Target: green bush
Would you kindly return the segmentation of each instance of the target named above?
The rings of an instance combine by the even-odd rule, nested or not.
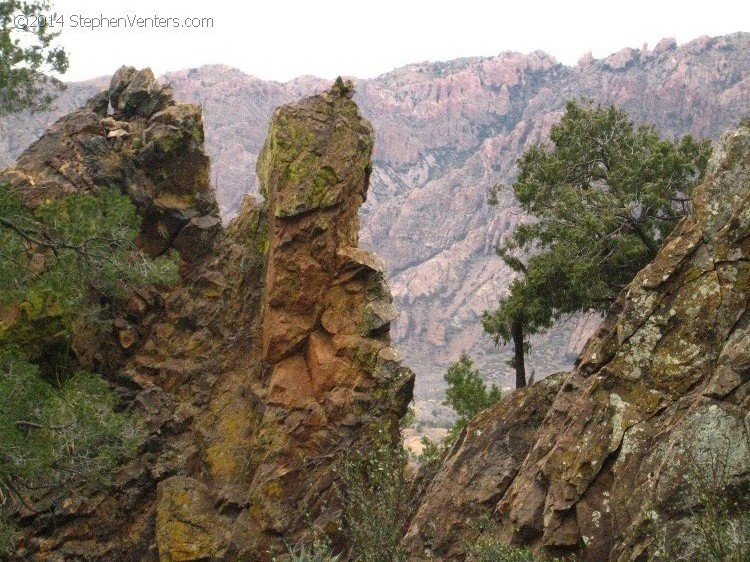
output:
[[[468,561],[473,562],[555,562],[559,559],[537,558],[530,549],[524,548],[513,547],[506,545],[495,539],[485,539],[477,542],[468,549]]]
[[[750,562],[750,489],[738,492],[729,486],[728,479],[731,445],[726,443],[721,445],[714,444],[714,449],[708,452],[708,460],[702,464],[695,459],[689,459],[685,476],[686,492],[681,510],[688,515],[679,532],[660,524],[659,515],[653,512],[660,545],[655,558],[672,562],[686,561],[697,562]]]
[[[115,466],[134,453],[142,438],[138,423],[130,416],[118,412],[117,398],[103,378],[80,370],[71,349],[74,334],[107,329],[106,307],[146,284],[169,284],[177,279],[178,261],[175,254],[153,260],[138,250],[134,242],[140,230],[140,220],[130,199],[113,189],[102,189],[99,194],[76,194],[44,203],[32,210],[24,205],[17,191],[0,181],[0,552],[12,546],[12,530],[7,518],[22,504],[34,510],[34,499],[42,491],[53,490],[62,497],[82,482],[104,483]]]
[[[478,542],[470,547],[468,553],[468,560],[475,562],[536,562],[536,559],[531,551],[527,549],[521,549],[510,547],[494,539],[486,539]]]
[[[406,412],[399,422],[400,429],[408,428],[416,425],[416,412],[412,402],[409,406]]]
[[[373,426],[370,448],[360,452],[345,460],[339,469],[343,488],[341,493],[344,529],[349,539],[351,558],[363,562],[399,562],[407,559],[399,544],[404,533],[411,505],[409,490],[404,471],[407,463],[407,454],[400,442],[395,443],[389,425],[382,423]]]
[[[448,384],[444,404],[452,407],[458,415],[458,419],[450,430],[447,441],[451,442],[461,431],[467,425],[469,421],[481,411],[488,408],[500,400],[502,394],[494,383],[488,392],[480,371],[473,369],[473,363],[464,352],[458,362],[451,364],[443,378]]]
[[[140,230],[140,219],[130,199],[113,189],[103,188],[99,195],[75,194],[43,204],[33,211],[23,205],[18,194],[6,184],[0,182],[0,241],[3,251],[0,257],[0,305],[21,301],[39,305],[45,304],[56,307],[58,315],[72,316],[81,313],[81,307],[89,307],[91,293],[108,298],[124,297],[134,288],[150,283],[169,284],[177,280],[177,258],[173,255],[152,260],[136,248],[134,242]],[[31,260],[32,253],[42,258],[43,266],[37,267]]]
[[[105,480],[112,469],[125,458],[132,456],[143,439],[143,432],[134,417],[116,412],[117,398],[100,377],[82,372],[73,373],[59,388],[39,376],[38,367],[26,361],[18,348],[7,347],[0,350],[0,553],[12,545],[12,529],[6,518],[7,514],[21,503],[27,504],[30,493],[40,489],[65,491],[83,481],[100,483]]]
[[[419,455],[418,460],[423,463],[430,462],[438,458],[445,447],[444,447],[443,443],[437,443],[433,441],[426,436],[422,436],[421,441],[422,447],[423,447],[421,455]]]
[[[327,540],[315,539],[310,547],[303,545],[297,548],[289,548],[288,559],[291,562],[336,562],[340,560],[340,555],[334,555],[330,546]]]

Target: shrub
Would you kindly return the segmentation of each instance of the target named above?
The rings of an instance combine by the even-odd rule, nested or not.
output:
[[[451,442],[469,422],[475,416],[481,411],[491,406],[500,400],[502,394],[494,383],[488,392],[479,370],[473,369],[473,363],[464,352],[458,362],[451,364],[443,378],[448,384],[444,404],[450,406],[455,410],[459,417],[449,432],[447,441]]]
[[[475,562],[540,562],[543,560],[550,562],[554,562],[558,559],[537,558],[530,549],[513,547],[504,544],[496,539],[483,539],[468,548],[468,561]]]
[[[36,366],[26,361],[18,348],[0,348],[0,554],[12,545],[12,529],[6,517],[21,503],[28,506],[29,496],[36,490],[56,490],[64,494],[82,481],[101,482],[118,463],[134,454],[143,437],[140,425],[130,416],[116,412],[117,399],[103,379],[85,372],[75,373],[58,386],[40,377]]]
[[[708,452],[708,462],[701,463],[694,459],[689,460],[685,477],[687,489],[681,508],[688,515],[687,524],[677,533],[663,525],[657,528],[660,545],[655,557],[675,562],[681,561],[708,562],[750,562],[750,489],[737,493],[728,484],[731,444],[727,443],[720,446],[713,444],[714,449]],[[655,516],[657,524],[659,519]]]
[[[407,454],[400,442],[395,443],[389,423],[379,423],[372,426],[372,436],[369,450],[359,452],[343,462],[339,470],[343,487],[341,498],[343,506],[343,524],[349,536],[351,559],[364,562],[399,562],[407,559],[399,544],[407,522],[411,504],[408,486],[405,476]]]
[[[436,443],[426,436],[421,437],[421,443],[423,448],[420,456],[419,454],[418,460],[423,463],[430,462],[438,458],[445,447],[442,443]]]
[[[317,539],[308,547],[304,545],[297,548],[289,548],[288,559],[291,562],[336,562],[340,560],[340,555],[334,555],[328,541],[321,539]]]

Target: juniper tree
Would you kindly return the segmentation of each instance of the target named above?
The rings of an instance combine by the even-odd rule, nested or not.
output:
[[[45,489],[64,494],[74,483],[99,478],[135,449],[140,431],[132,418],[117,412],[117,398],[101,376],[81,371],[69,360],[73,335],[78,326],[100,323],[106,328],[105,305],[126,297],[133,289],[149,284],[168,284],[177,278],[177,259],[171,255],[154,260],[140,252],[134,242],[140,228],[140,220],[129,198],[112,189],[102,189],[99,194],[77,194],[47,202],[32,210],[23,204],[19,195],[8,185],[0,181],[0,557],[11,535],[6,518],[20,504],[28,505],[35,490]]]
[[[528,346],[527,337],[548,328],[562,315],[582,311],[605,311],[638,271],[653,259],[668,235],[689,209],[689,200],[693,187],[703,176],[711,150],[709,140],[696,141],[690,135],[674,140],[663,139],[653,125],[635,125],[625,112],[613,106],[595,106],[591,103],[570,101],[560,121],[552,127],[549,144],[529,147],[518,160],[518,176],[511,187],[522,208],[532,219],[519,226],[496,251],[519,276],[511,285],[508,295],[500,299],[498,309],[483,314],[483,326],[500,343],[513,342],[517,386],[525,386],[524,354]]]
[[[479,371],[473,368],[473,361],[463,352],[458,362],[451,364],[445,374],[444,379],[448,385],[444,404],[451,406],[458,415],[458,419],[449,433],[448,439],[453,440],[475,415],[499,401],[501,397],[501,392],[494,383],[488,391]]]
[[[46,107],[53,98],[52,93],[63,88],[63,83],[43,74],[47,72],[64,73],[68,68],[68,59],[65,50],[61,47],[54,44],[61,31],[61,19],[52,10],[50,3],[45,0],[5,0],[0,3],[0,115],[27,109],[38,109]]]

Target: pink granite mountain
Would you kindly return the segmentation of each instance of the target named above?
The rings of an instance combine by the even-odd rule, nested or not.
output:
[[[400,317],[394,324],[393,339],[417,373],[416,395],[422,399],[442,396],[442,372],[464,350],[468,350],[488,377],[504,385],[511,380],[506,353],[499,353],[480,328],[479,317],[483,309],[492,308],[511,276],[492,249],[521,218],[512,198],[506,197],[497,208],[485,204],[486,189],[495,182],[512,180],[516,158],[527,146],[543,141],[568,99],[582,96],[624,107],[636,121],[657,123],[663,135],[690,134],[715,138],[750,111],[750,33],[739,33],[716,38],[702,37],[680,46],[666,38],[653,48],[625,49],[599,61],[585,55],[576,67],[563,66],[547,53],[504,53],[492,58],[468,58],[445,62],[412,64],[370,80],[357,80],[355,99],[376,130],[374,168],[367,202],[361,211],[361,245],[378,253],[386,261]],[[171,83],[179,100],[203,104],[208,152],[212,160],[212,177],[225,220],[237,214],[245,194],[259,191],[255,168],[274,106],[328,89],[331,81],[306,76],[287,83],[264,81],[221,65],[168,73],[160,79]],[[73,84],[59,101],[57,114],[20,115],[0,120],[0,164],[7,164],[53,120],[101,88],[101,80]],[[538,377],[568,367],[597,322],[575,318],[533,342],[530,364]]]

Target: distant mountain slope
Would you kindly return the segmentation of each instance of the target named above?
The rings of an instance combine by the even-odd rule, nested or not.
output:
[[[506,53],[490,58],[468,58],[448,62],[411,64],[371,80],[358,80],[356,100],[376,130],[375,165],[368,201],[362,211],[362,245],[376,251],[389,265],[394,295],[403,314],[394,326],[394,340],[417,374],[416,396],[436,398],[441,395],[443,370],[465,348],[488,375],[504,385],[511,381],[506,354],[499,354],[482,331],[478,319],[483,309],[492,308],[511,277],[492,249],[521,218],[510,196],[493,209],[484,203],[487,186],[512,179],[516,157],[529,145],[543,141],[568,99],[583,96],[624,107],[636,121],[656,123],[664,135],[691,134],[716,138],[750,111],[750,33],[739,33],[717,38],[702,37],[679,47],[670,39],[663,40],[653,49],[624,49],[600,61],[585,56],[575,68],[562,65],[541,51],[528,54]],[[226,218],[236,214],[245,192],[256,192],[255,164],[274,106],[327,89],[329,82],[308,76],[284,84],[260,80],[225,66],[209,66],[166,74],[162,79],[172,83],[178,99],[203,103],[208,145],[218,200]],[[534,342],[530,364],[538,376],[559,370],[570,363],[594,324],[575,318]],[[18,116],[0,121],[0,163],[9,163],[53,118],[42,113],[34,117]],[[59,101],[59,115],[71,109],[107,81],[102,80],[73,84]]]
[[[81,82],[71,83],[59,96],[54,102],[51,111],[35,112],[24,111],[11,115],[0,117],[0,170],[14,163],[16,158],[33,142],[38,139],[49,126],[60,117],[83,105],[91,96],[107,87],[110,81],[110,77],[103,77]]]

